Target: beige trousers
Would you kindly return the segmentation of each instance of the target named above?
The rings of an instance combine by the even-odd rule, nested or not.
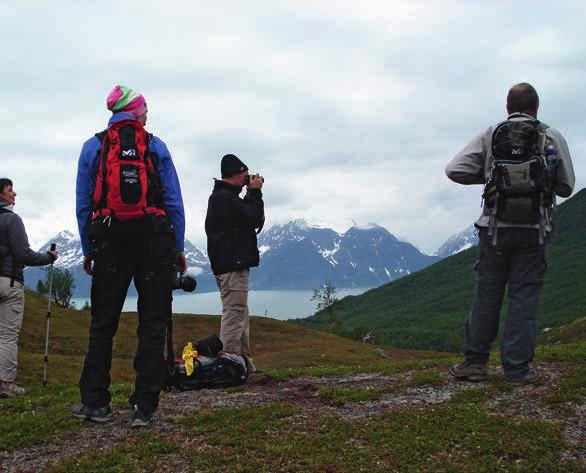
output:
[[[18,338],[22,324],[24,308],[24,288],[22,283],[15,281],[13,287],[10,287],[11,278],[0,277],[0,380],[12,383],[16,380]]]
[[[216,281],[220,291],[223,309],[221,320],[220,338],[223,344],[223,350],[227,352],[238,354],[244,357],[250,367],[254,367],[251,354],[249,335],[249,312],[247,303],[248,299],[249,277],[250,269],[244,269],[222,274],[216,276]]]

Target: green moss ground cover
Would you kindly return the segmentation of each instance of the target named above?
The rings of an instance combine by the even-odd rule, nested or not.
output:
[[[22,448],[36,443],[53,440],[67,430],[72,429],[79,425],[79,421],[70,415],[68,409],[73,404],[79,403],[79,391],[76,385],[65,385],[63,386],[51,386],[47,388],[38,387],[29,389],[27,393],[23,396],[0,400],[0,450],[12,450]],[[132,385],[124,384],[112,385],[112,402],[114,406],[122,406],[127,404],[127,399],[132,389]]]
[[[371,472],[382,471],[419,472],[541,472],[546,473],[583,471],[575,461],[560,459],[560,452],[567,447],[559,428],[546,422],[524,420],[511,415],[496,415],[479,408],[477,402],[461,402],[430,408],[386,413],[366,420],[348,421],[334,415],[325,414],[310,420],[300,417],[296,406],[284,403],[242,408],[224,408],[181,419],[183,445],[151,436],[133,439],[131,443],[98,456],[90,455],[55,465],[50,472],[97,472],[106,467],[111,471],[138,472],[147,465],[158,472],[170,453],[179,452],[189,466],[189,471],[224,472]]]
[[[183,417],[169,419],[177,428],[154,431],[129,432],[125,441],[108,450],[91,449],[85,454],[66,457],[50,466],[49,472],[121,472],[166,471],[169,466],[179,462],[193,472],[366,472],[387,471],[410,472],[582,472],[584,467],[571,458],[564,458],[559,455],[572,447],[564,437],[561,424],[519,416],[515,410],[493,409],[493,399],[514,389],[500,378],[494,377],[489,382],[472,389],[459,390],[448,402],[423,407],[387,411],[367,418],[347,419],[326,409],[311,416],[292,403],[218,408]],[[59,438],[65,431],[78,429],[82,424],[68,415],[66,409],[77,398],[77,388],[71,386],[64,388],[37,389],[20,398],[0,401],[2,450],[18,449]],[[578,346],[548,348],[540,357],[555,360],[565,374],[557,384],[553,384],[540,403],[545,408],[572,412],[576,403],[583,402],[586,389],[586,375],[577,358],[581,352]],[[409,388],[439,386],[445,382],[439,372],[432,368],[425,371],[415,371],[412,377],[397,385],[381,389],[329,387],[319,393],[326,407],[374,400],[384,394]],[[131,388],[127,385],[116,385],[114,389],[114,403],[122,407]],[[243,394],[240,388],[230,394]]]

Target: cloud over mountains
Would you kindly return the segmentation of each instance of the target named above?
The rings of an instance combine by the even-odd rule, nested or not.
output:
[[[222,155],[231,151],[266,176],[267,219],[269,224],[282,224],[299,215],[341,231],[354,220],[360,223],[375,221],[430,252],[455,231],[472,223],[479,211],[480,189],[452,185],[443,174],[444,165],[472,136],[503,116],[507,87],[524,79],[534,83],[540,93],[542,118],[565,133],[574,156],[585,154],[586,142],[582,132],[582,86],[586,55],[582,40],[582,3],[570,0],[536,8],[533,2],[496,3],[458,2],[338,2],[334,5],[317,2],[175,2],[172,9],[146,3],[104,1],[90,12],[85,5],[58,1],[49,4],[20,2],[0,7],[0,39],[4,47],[0,119],[1,173],[13,177],[18,195],[17,211],[23,216],[32,242],[39,244],[65,227],[76,229],[74,203],[76,164],[82,142],[106,126],[105,96],[114,83],[125,83],[144,93],[150,107],[148,128],[168,142],[181,180],[188,218],[187,237],[201,246],[206,203]],[[578,188],[586,185],[586,174],[577,168]]]

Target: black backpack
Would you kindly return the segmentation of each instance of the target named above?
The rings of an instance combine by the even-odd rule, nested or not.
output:
[[[11,279],[10,286],[13,287],[16,273],[18,265],[17,261],[15,260],[13,255],[13,261],[11,273]],[[8,256],[11,253],[10,248],[6,248],[6,249],[0,252],[0,265],[1,267],[5,260]],[[11,211],[6,209],[2,207],[0,207],[0,214],[5,213],[12,213]]]
[[[172,337],[172,320],[170,316],[167,323],[167,378],[166,385],[167,389],[177,389],[182,391],[233,387],[243,385],[248,379],[248,372],[242,365],[219,355],[223,347],[221,340],[216,334],[194,343],[198,354],[194,359],[194,370],[191,375],[187,375],[184,359],[175,358]]]
[[[498,124],[492,135],[492,144],[491,149],[494,160],[491,169],[490,177],[486,185],[483,196],[486,206],[490,212],[490,225],[489,234],[494,236],[494,243],[496,243],[496,220],[513,224],[539,224],[543,233],[546,210],[554,204],[557,161],[557,155],[553,143],[548,143],[545,133],[547,126],[535,119],[510,119]]]

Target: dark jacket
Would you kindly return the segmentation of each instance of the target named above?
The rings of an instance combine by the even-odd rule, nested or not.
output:
[[[241,188],[217,179],[210,197],[209,197],[205,228],[208,241],[207,248],[208,254],[214,274],[222,274],[259,265],[259,253],[257,245],[256,229],[262,228],[264,221],[264,206],[261,189],[250,189],[243,199],[239,197]]]
[[[30,247],[28,239],[22,219],[16,214],[9,210],[4,206],[0,206],[0,276],[5,277],[13,277],[17,281],[24,283],[23,266],[40,266],[47,265],[53,262],[53,257],[48,253],[40,253],[33,251]],[[13,265],[16,259],[16,266]]]

